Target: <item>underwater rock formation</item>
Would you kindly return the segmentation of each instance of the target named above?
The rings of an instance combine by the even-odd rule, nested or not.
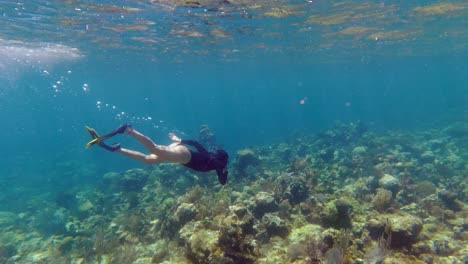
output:
[[[220,251],[218,247],[218,242],[220,235],[219,231],[207,229],[194,223],[185,226],[179,231],[180,236],[186,247],[186,256],[194,263],[207,263],[211,262],[220,263],[223,258],[223,252]]]
[[[390,246],[393,248],[408,248],[417,241],[417,237],[421,230],[423,225],[422,221],[418,217],[408,214],[382,214],[375,218],[368,221],[367,226],[370,235],[373,239],[377,239],[384,235],[388,236],[390,240]]]
[[[246,176],[247,168],[252,166],[254,167],[257,166],[260,162],[260,161],[254,150],[250,149],[244,149],[237,152],[234,164],[234,169],[236,173],[237,174],[242,177],[248,176],[247,174]]]
[[[288,228],[286,225],[285,221],[283,220],[279,217],[275,215],[271,214],[267,213],[269,214],[265,214],[262,218],[262,223],[264,224],[266,231],[270,237],[277,236],[283,237],[284,238],[288,236],[289,232]]]
[[[433,152],[428,150],[428,151],[423,152],[420,157],[419,160],[423,163],[430,163],[434,162],[435,158],[435,156]]]
[[[0,227],[7,227],[12,225],[15,224],[18,218],[18,217],[15,213],[11,212],[4,211],[0,211]]]
[[[221,234],[218,241],[218,245],[223,252],[224,257],[227,259],[222,262],[217,263],[230,263],[247,264],[254,263],[257,258],[257,254],[255,251],[256,247],[255,243],[251,237],[243,233],[239,226],[231,225],[232,226],[222,227],[221,230]]]
[[[338,229],[343,228],[351,228],[352,226],[351,219],[351,215],[353,211],[353,206],[349,202],[344,199],[337,199],[327,203],[324,209],[321,214],[321,220],[324,226],[329,227],[334,227]]]
[[[392,192],[392,193],[396,193],[399,191],[400,187],[400,182],[397,178],[393,176],[388,174],[384,174],[379,180],[379,186]]]
[[[318,155],[324,162],[331,162],[334,158],[335,149],[333,148],[327,148],[319,150]]]
[[[391,191],[385,189],[379,188],[376,191],[376,193],[372,198],[371,202],[375,209],[380,212],[384,212],[391,207],[391,206],[393,202],[393,195]]]
[[[254,226],[255,222],[254,218],[247,208],[239,205],[234,205],[229,208],[229,214],[225,219],[222,226],[220,228],[221,232],[218,241],[218,245],[223,254],[224,259],[220,263],[254,263],[257,258],[256,244],[254,240],[254,235],[258,232]]]
[[[0,212],[0,263],[131,263],[136,264],[159,263],[256,263],[260,264],[275,263],[309,264],[330,263],[468,263],[467,230],[468,209],[466,205],[468,194],[466,152],[461,146],[460,137],[449,137],[444,130],[418,133],[406,133],[391,131],[381,134],[369,132],[359,124],[340,125],[319,134],[296,138],[290,143],[267,146],[258,146],[239,151],[231,173],[233,181],[222,187],[211,177],[194,172],[176,164],[163,164],[146,169],[104,174],[101,185],[70,188],[61,193],[54,192],[31,198],[21,212]]]
[[[270,194],[266,192],[259,192],[254,198],[250,206],[250,208],[256,218],[261,218],[265,213],[277,211],[279,207],[274,198],[273,195]]]
[[[298,204],[305,200],[309,195],[309,189],[306,181],[304,177],[298,176],[294,176],[291,174],[287,174],[282,176],[277,180],[277,184],[275,196],[279,198],[280,200],[287,199],[289,203],[293,206]]]
[[[194,219],[198,213],[196,209],[194,204],[192,204],[182,203],[177,209],[175,213],[175,218],[179,225],[182,226],[186,223]]]
[[[226,223],[240,227],[243,234],[250,235],[254,235],[257,233],[257,229],[254,227],[255,223],[255,219],[253,215],[251,213],[246,207],[237,205],[234,205],[229,208],[230,212],[230,215],[225,219],[227,219]]]
[[[439,190],[438,196],[444,206],[448,209],[456,211],[461,210],[462,206],[458,200],[457,199],[457,195],[454,193],[450,191],[446,190],[441,190],[440,192]]]
[[[144,187],[149,176],[148,172],[142,169],[133,169],[121,174],[117,173],[108,173],[103,176],[103,181],[104,185],[109,186],[112,191],[121,191],[125,192],[140,191]]]

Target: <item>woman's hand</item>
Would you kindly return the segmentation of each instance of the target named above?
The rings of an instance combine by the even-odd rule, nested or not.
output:
[[[173,133],[169,133],[169,135],[168,135],[171,140],[176,143],[181,143],[182,140]]]

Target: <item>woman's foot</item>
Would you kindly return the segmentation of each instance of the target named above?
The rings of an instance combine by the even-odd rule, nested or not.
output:
[[[132,130],[132,126],[129,124],[124,124],[122,125],[115,130],[117,134],[118,133],[123,134],[123,133],[127,133],[127,134]]]
[[[106,150],[111,151],[109,152],[114,152],[118,150],[120,150],[121,146],[120,143],[115,143],[111,146],[108,145],[101,141],[102,142],[97,143],[98,145]]]

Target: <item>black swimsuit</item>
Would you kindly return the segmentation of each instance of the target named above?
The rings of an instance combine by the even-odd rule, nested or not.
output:
[[[207,151],[201,144],[196,141],[192,140],[182,140],[182,144],[191,146],[195,147],[197,151],[193,151],[189,149],[191,154],[191,158],[189,162],[183,165],[187,167],[197,171],[206,172],[216,170],[220,182],[223,186],[227,181],[227,174],[224,170],[224,168],[219,168],[215,167],[215,162],[212,162],[212,159],[214,159],[213,154]]]
[[[192,140],[182,140],[182,144],[187,145],[189,145],[194,147],[198,150],[197,151],[193,151],[189,149],[189,150],[191,154],[191,159],[188,163],[184,164],[183,165],[194,170],[204,172],[205,172],[217,169],[212,165],[210,163],[211,158],[212,160],[212,154],[205,149],[201,144],[196,141]]]

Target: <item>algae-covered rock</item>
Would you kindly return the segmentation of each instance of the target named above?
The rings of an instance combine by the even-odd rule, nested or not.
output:
[[[92,202],[88,200],[85,200],[81,202],[78,206],[78,208],[77,208],[80,213],[83,213],[88,211],[92,209],[93,207],[94,209],[94,206]]]
[[[432,249],[430,243],[427,242],[429,241],[421,241],[414,243],[412,246],[412,251],[413,253],[418,255],[427,254],[432,254]]]
[[[435,160],[435,156],[433,152],[431,151],[426,151],[422,153],[419,160],[424,163],[430,163],[434,161]]]
[[[135,260],[132,264],[150,264],[154,263],[152,257],[141,257],[143,258],[139,258]]]
[[[359,147],[355,147],[352,151],[352,153],[351,151],[352,156],[364,156],[366,153],[367,152],[367,148],[363,146],[357,146]]]
[[[446,208],[454,211],[458,211],[461,210],[462,207],[460,203],[457,199],[457,195],[454,193],[450,191],[446,190],[442,190],[438,193],[438,197],[439,199]]]
[[[431,182],[426,180],[425,181],[421,181],[416,183],[416,186],[414,190],[415,195],[419,198],[423,198],[434,193],[435,193],[436,189],[435,185]]]
[[[306,224],[297,228],[293,227],[288,237],[289,245],[287,252],[288,257],[291,261],[291,263],[322,263],[320,260],[327,247],[323,240],[324,235],[323,229],[319,225],[311,224]],[[304,260],[308,260],[307,262]]]
[[[382,188],[392,191],[392,193],[397,193],[400,188],[400,181],[395,177],[391,175],[387,174],[385,174],[379,181],[379,186]]]
[[[134,191],[140,191],[144,186],[149,176],[148,172],[145,171],[141,169],[132,169],[134,170],[129,170],[123,174],[123,175],[119,181],[119,185],[120,189],[127,192]]]
[[[73,237],[69,236],[67,236],[58,243],[58,249],[59,249],[61,254],[69,254],[69,253],[72,249],[74,242],[74,241]]]
[[[248,212],[248,210],[245,206],[237,205],[233,205],[229,207],[229,210],[240,218],[244,217]]]
[[[221,259],[223,253],[219,250],[218,243],[220,232],[218,231],[207,229],[195,223],[190,223],[192,224],[188,224],[181,229],[179,233],[181,237],[185,243],[186,247],[186,256],[194,263],[208,263],[212,262],[217,263],[217,260]]]
[[[306,224],[297,228],[293,228],[290,233],[288,237],[288,241],[289,240],[291,244],[304,242],[309,236],[316,237],[322,237],[322,228],[320,225],[312,224]]]
[[[372,197],[372,201],[371,202],[373,206],[377,211],[382,212],[386,211],[392,204],[393,200],[392,196],[393,196],[391,191],[381,188],[376,189],[376,194]]]
[[[229,216],[225,218],[224,223],[227,225],[237,226],[241,228],[243,234],[248,234],[253,235],[258,231],[254,228],[255,220],[253,216],[249,210],[245,207],[240,205],[232,205],[234,206],[230,206],[230,212]]]
[[[446,256],[452,254],[456,251],[460,249],[460,247],[457,242],[457,241],[452,239],[451,234],[447,233],[442,233],[434,236],[431,240],[432,251],[437,254]]]
[[[420,232],[422,228],[422,221],[417,217],[412,215],[406,214],[401,215],[394,215],[387,220],[390,222],[391,241],[390,246],[396,248],[405,247],[409,246],[417,240],[417,237]]]
[[[17,254],[17,248],[16,246],[12,244],[8,244],[0,243],[0,263],[15,263],[14,261],[8,260],[12,257],[16,254]]]
[[[6,211],[0,211],[0,227],[5,227],[10,226],[15,224],[18,219],[17,215],[15,213]]]
[[[236,170],[239,175],[243,175],[246,173],[246,169],[250,166],[256,166],[258,165],[260,161],[255,152],[251,149],[244,149],[237,152],[235,161],[234,165],[234,169]]]
[[[401,254],[394,254],[396,255],[386,257],[381,263],[382,264],[426,264],[424,261],[420,260],[413,256]]]
[[[183,225],[188,222],[194,219],[198,213],[198,212],[194,204],[182,203],[177,209],[175,213],[175,218],[180,225]]]
[[[390,245],[393,248],[399,248],[408,247],[417,241],[417,237],[421,230],[423,225],[422,220],[415,216],[408,214],[382,214],[377,217],[369,220],[366,226],[369,233],[372,238],[376,238],[381,237],[384,233],[391,238]]]
[[[330,162],[332,161],[334,157],[335,149],[331,147],[327,147],[329,148],[320,149],[317,154],[324,162]]]
[[[285,222],[279,217],[275,215],[271,214],[268,213],[263,216],[262,221],[269,236],[271,237],[276,236],[283,237],[283,238],[288,236],[289,232],[288,227],[287,227]]]
[[[240,227],[236,225],[230,225],[222,228],[221,233],[219,237],[218,244],[219,247],[223,253],[224,257],[221,262],[212,262],[215,263],[236,263],[251,264],[255,263],[258,254],[257,245],[252,236],[248,234],[244,233]]]
[[[303,177],[299,177],[290,175],[286,175],[281,178],[278,182],[278,186],[277,188],[279,193],[283,199],[287,199],[291,205],[296,205],[303,201],[308,197],[309,193],[309,189],[307,186],[306,181]]]
[[[248,209],[241,205],[232,205],[230,209],[229,215],[223,220],[223,224],[220,229],[221,231],[219,236],[218,245],[220,249],[223,253],[223,257],[215,261],[210,261],[210,263],[255,263],[258,252],[256,248],[257,245],[253,239],[253,236],[258,232],[254,225],[256,221]]]
[[[266,192],[260,192],[255,196],[252,206],[251,204],[251,209],[253,212],[255,217],[257,218],[261,218],[265,213],[272,212],[278,210],[278,205],[272,195]]]
[[[302,244],[293,244],[289,245],[289,247],[287,251],[286,260],[273,262],[260,262],[263,263],[288,263],[298,264],[321,263],[329,263],[329,262],[322,262],[324,252],[326,251],[327,247],[324,242],[314,237],[310,237],[309,239]],[[335,262],[337,263],[342,263],[340,262]],[[336,263],[332,262],[331,263]]]
[[[142,169],[133,169],[127,171],[124,173],[106,173],[103,177],[103,181],[104,185],[110,187],[114,191],[121,191],[126,192],[139,191],[143,188],[146,183],[150,173]]]
[[[353,206],[346,200],[341,198],[340,199],[334,200],[326,204],[325,208],[321,213],[321,220],[324,226],[328,227],[343,228],[351,228],[352,224],[351,223],[351,214],[353,210]]]
[[[122,174],[114,172],[110,172],[105,174],[104,174],[102,178],[102,181],[105,186],[113,188],[118,188],[119,182],[121,175]]]
[[[386,223],[387,222],[382,221],[379,219],[370,219],[367,223],[366,227],[369,233],[369,235],[371,238],[376,240],[380,238],[384,232],[385,231]]]
[[[79,221],[75,221],[71,222],[67,222],[65,225],[65,229],[67,234],[73,235],[77,235],[81,230],[81,222]]]

